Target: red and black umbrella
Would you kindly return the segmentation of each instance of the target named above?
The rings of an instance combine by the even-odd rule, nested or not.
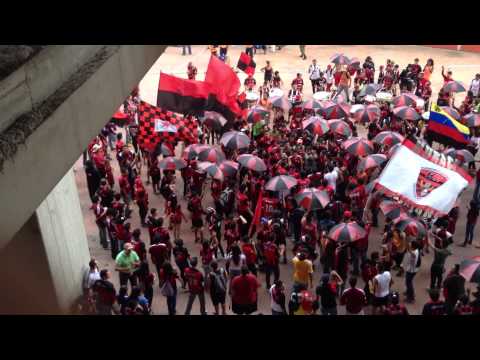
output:
[[[442,87],[442,90],[445,92],[449,93],[454,92],[456,93],[461,92],[465,92],[466,90],[466,88],[462,82],[453,80],[451,81],[450,81]]]
[[[312,110],[321,109],[321,103],[313,99],[312,100],[308,100],[303,102],[302,107],[305,110]]]
[[[361,239],[365,237],[366,233],[365,229],[360,226],[355,222],[351,222],[347,223],[341,223],[331,228],[327,236],[332,240],[339,242],[345,242],[350,243]]]
[[[240,165],[254,171],[261,172],[266,171],[267,167],[262,159],[254,155],[250,154],[244,154],[239,156],[238,155],[237,162],[241,164]]]
[[[250,123],[257,123],[258,121],[265,120],[269,115],[269,111],[263,107],[257,105],[257,106],[252,107],[249,111],[247,117],[247,121]]]
[[[292,105],[291,103],[286,97],[282,96],[280,97],[276,97],[272,98],[271,103],[273,107],[281,108],[287,111],[291,109]]]
[[[345,137],[349,137],[352,135],[352,131],[348,123],[339,119],[336,119],[328,121],[328,124],[330,128],[330,130],[337,134]]]
[[[284,191],[289,190],[293,187],[297,185],[297,180],[293,177],[286,175],[280,175],[274,177],[267,182],[265,186],[265,189],[271,191]]]
[[[470,127],[480,127],[480,114],[471,113],[466,115],[465,114],[464,118],[467,122],[467,126]]]
[[[160,146],[160,153],[164,156],[173,156],[175,155],[173,150],[167,144],[162,142]]]
[[[404,120],[410,120],[415,121],[413,120],[418,120],[421,118],[417,111],[413,108],[408,106],[402,106],[394,108],[393,113],[398,117]]]
[[[315,188],[305,188],[299,193],[294,197],[298,205],[309,211],[325,208],[329,204],[330,200],[328,193],[324,191],[319,190]]]
[[[417,236],[415,237],[420,238],[426,236],[427,232],[427,231],[424,225],[420,222],[419,221],[409,217],[407,218],[399,218],[395,225],[399,230],[403,231],[408,235],[413,236]]]
[[[392,101],[395,107],[408,106],[416,107],[416,102],[417,98],[415,95],[408,93],[404,93],[400,95],[393,98]]]
[[[224,175],[223,173],[217,164],[210,162],[207,161],[203,162],[199,162],[198,164],[198,168],[199,170],[204,172],[211,176],[211,177],[220,181],[224,181]]]
[[[346,151],[347,150],[350,153],[357,156],[366,156],[373,153],[374,152],[374,148],[373,144],[369,141],[363,138],[359,137],[353,137],[343,142],[342,145]]]
[[[445,111],[448,114],[455,119],[455,120],[460,121],[461,117],[460,113],[455,109],[453,107],[447,106],[442,106],[441,109]]]
[[[340,54],[336,53],[330,59],[331,62],[338,65],[349,65],[350,63],[350,59],[343,54],[341,52]]]
[[[187,165],[185,161],[181,159],[179,159],[172,157],[166,157],[159,162],[159,167],[160,169],[169,170],[178,170],[186,167]]]
[[[365,171],[365,170],[377,167],[381,165],[386,161],[387,161],[387,156],[383,154],[373,154],[367,156],[360,161],[357,167],[358,172],[359,171]]]
[[[400,220],[408,217],[408,210],[399,203],[394,201],[389,200],[385,200],[381,202],[379,206],[382,212],[386,217],[391,219],[392,220]]]
[[[382,86],[379,84],[367,84],[369,85],[364,85],[362,89],[360,91],[359,96],[367,96],[365,95],[375,96]]]
[[[219,165],[220,170],[224,173],[225,176],[235,176],[236,172],[238,171],[239,165],[237,162],[232,161],[228,160],[223,160],[225,161],[220,162]]]
[[[227,132],[221,137],[220,142],[226,147],[230,149],[236,149],[245,148],[249,146],[250,142],[250,140],[248,136],[241,132],[237,131],[231,131]]]
[[[382,131],[373,138],[373,142],[384,145],[391,146],[401,143],[404,141],[404,137],[400,134],[396,132],[390,131]]]
[[[206,145],[206,147],[199,150],[198,153],[198,159],[201,161],[207,161],[213,163],[217,163],[222,161],[226,159],[225,155],[221,149],[211,146]]]
[[[340,103],[333,102],[333,104],[329,104],[329,106],[325,108],[322,105],[322,110],[326,119],[334,119],[345,118],[349,116],[351,106],[345,103],[338,102]]]
[[[465,280],[470,282],[479,284],[480,282],[480,256],[477,256],[472,258],[463,260],[460,264],[460,273],[465,279]]]
[[[305,130],[311,131],[311,132],[320,136],[321,136],[327,133],[330,129],[330,128],[326,120],[316,116],[314,116],[302,122],[303,128]]]
[[[360,64],[361,60],[356,57],[352,57],[350,60],[349,66],[350,65],[356,69],[360,69]]]
[[[461,163],[469,163],[473,161],[474,161],[474,156],[469,151],[465,149],[461,149],[457,150],[453,148],[444,151],[444,154],[453,158],[457,160]]]
[[[380,109],[377,105],[371,104],[361,110],[357,112],[356,112],[354,116],[357,121],[364,123],[368,122],[372,122],[380,118],[381,113]]]
[[[183,158],[187,160],[191,160],[195,159],[198,155],[198,151],[199,152],[204,149],[208,148],[208,146],[207,145],[199,144],[192,144],[188,146],[187,146],[184,151],[182,155]]]
[[[227,122],[227,120],[220,114],[216,112],[212,111],[205,111],[203,116],[199,118],[200,122],[207,126],[211,128],[217,129],[221,129]]]

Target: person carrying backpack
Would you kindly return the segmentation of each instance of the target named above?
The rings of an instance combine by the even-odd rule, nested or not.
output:
[[[246,264],[250,272],[256,276],[257,276],[257,265],[256,267],[257,259],[257,253],[254,246],[247,237],[243,240],[242,251],[245,256],[246,260]]]
[[[222,315],[226,315],[226,304],[227,282],[227,275],[225,269],[218,266],[218,264],[215,260],[210,264],[211,270],[208,276],[207,281],[207,288],[210,293],[211,300],[215,310],[215,315],[219,315],[219,305],[221,305],[222,311]]]
[[[265,264],[266,286],[269,290],[271,286],[270,279],[272,272],[274,275],[274,281],[277,282],[280,278],[280,273],[279,264],[280,256],[279,251],[277,245],[270,240],[268,240],[264,245],[264,249],[263,251],[265,259]]]

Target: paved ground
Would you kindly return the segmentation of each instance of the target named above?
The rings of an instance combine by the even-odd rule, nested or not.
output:
[[[278,69],[285,83],[289,83],[297,72],[302,72],[305,79],[308,79],[306,72],[311,58],[316,58],[321,67],[325,68],[329,57],[336,52],[343,52],[347,55],[359,57],[362,61],[367,55],[371,55],[377,67],[381,64],[385,64],[387,58],[392,59],[402,67],[417,57],[423,65],[429,57],[434,58],[436,68],[432,78],[434,92],[440,88],[442,83],[440,68],[442,64],[452,69],[454,78],[468,83],[480,69],[480,55],[414,46],[396,46],[391,45],[381,46],[321,46],[306,46],[308,59],[304,61],[299,58],[298,46],[292,45],[274,53],[260,54],[255,57],[258,68],[264,65],[265,60],[270,60],[274,69]],[[193,56],[181,56],[181,48],[169,47],[140,83],[140,94],[145,101],[155,104],[160,69],[184,77],[188,61],[193,61],[199,71],[198,79],[202,79],[210,56],[205,46],[193,46]],[[114,283],[118,287],[118,277],[114,270],[114,264],[109,252],[102,249],[99,244],[98,234],[93,215],[89,209],[90,203],[81,158],[75,165],[77,182],[82,210],[84,215],[91,255],[98,260],[102,268],[112,269]],[[466,248],[456,246],[463,241],[465,230],[466,207],[472,195],[472,185],[461,197],[461,213],[455,236],[454,255],[448,258],[446,267],[450,267],[465,257],[480,255],[480,249],[474,247]],[[419,314],[423,305],[428,299],[426,289],[429,285],[430,267],[432,259],[431,253],[422,259],[422,267],[414,281],[417,297],[416,303],[406,305],[412,314]],[[193,243],[193,234],[190,230],[190,222],[182,225],[181,234],[191,254],[199,256],[199,245]],[[156,285],[153,303],[154,314],[167,314],[165,298],[161,296]],[[270,314],[268,294],[264,286],[259,292],[259,313]],[[289,289],[292,282],[292,266],[281,264],[281,278]],[[164,207],[163,197],[152,194],[151,187],[147,186],[151,206],[163,211]],[[381,236],[378,230],[374,230],[370,237],[369,252],[379,251]],[[186,306],[187,294],[180,291],[177,302],[177,312],[182,315]],[[229,51],[232,64],[236,62],[242,48],[234,45]],[[404,278],[394,277],[394,289],[402,293],[405,289]],[[133,229],[140,226],[137,207],[130,221]],[[213,307],[207,295],[207,312],[213,314]],[[115,179],[120,175],[117,164],[113,160]],[[209,206],[212,201],[208,194],[204,200],[203,206]],[[199,314],[199,305],[196,301],[191,314]],[[318,283],[321,274],[317,271],[314,276],[314,283]],[[148,240],[147,230],[142,228],[143,239]],[[186,205],[181,196],[180,197],[183,210],[187,213]],[[146,169],[142,168],[142,180],[146,181]],[[306,96],[311,95],[311,88],[307,83]],[[181,188],[181,176],[177,175],[178,188]],[[344,314],[344,308],[339,305],[339,313]],[[239,73],[240,81],[244,80],[244,73]],[[474,242],[478,241],[478,226]],[[382,216],[379,229],[384,227]],[[260,73],[257,77],[257,84],[262,78]],[[260,278],[264,284],[264,275],[260,273]],[[114,189],[118,191],[118,183]]]

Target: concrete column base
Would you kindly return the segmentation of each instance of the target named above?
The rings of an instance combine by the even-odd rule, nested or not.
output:
[[[0,252],[0,273],[2,277],[0,284],[0,292],[2,296],[0,303],[0,314],[65,314],[70,313],[72,306],[82,293],[82,281],[90,256],[77,190],[72,169],[70,170],[56,186],[30,218],[7,245]]]

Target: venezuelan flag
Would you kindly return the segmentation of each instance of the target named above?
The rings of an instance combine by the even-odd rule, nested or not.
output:
[[[456,148],[462,148],[469,143],[470,137],[470,129],[456,120],[436,104],[432,104],[428,123],[427,136],[430,140],[434,141]]]

